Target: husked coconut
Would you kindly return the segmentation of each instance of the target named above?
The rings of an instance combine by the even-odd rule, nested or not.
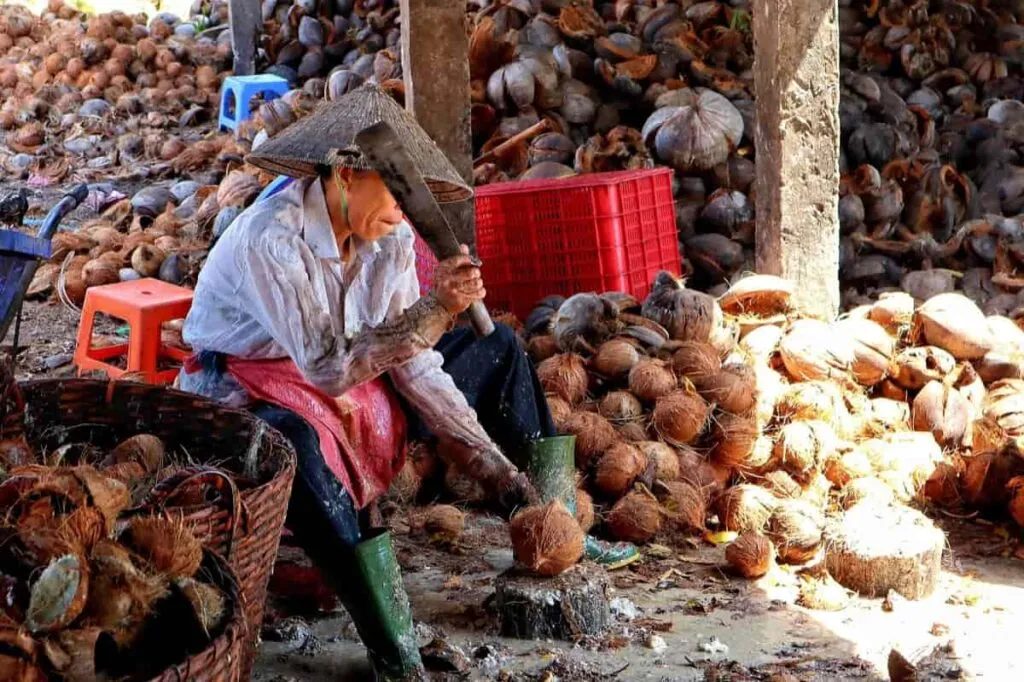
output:
[[[878,301],[872,305],[867,317],[881,326],[894,336],[898,336],[901,331],[908,330],[912,322],[915,307],[915,303],[912,296],[904,292],[888,292],[880,294]]]
[[[945,384],[933,381],[926,385],[915,398],[913,404],[913,425],[915,430],[931,432],[939,444],[945,447],[953,447],[959,444],[963,438],[967,428],[971,411],[969,404],[959,391]]]
[[[893,377],[896,383],[905,389],[913,391],[919,390],[930,381],[941,381],[954,370],[957,361],[951,354],[940,348],[932,346],[918,346],[906,348],[898,353],[895,359],[895,370]]]
[[[852,372],[858,383],[865,386],[872,386],[878,383],[889,374],[895,351],[895,342],[881,325],[866,319],[847,318],[836,323],[836,330],[847,337],[853,345],[854,357]]]
[[[847,336],[838,332],[835,326],[814,319],[801,319],[793,323],[780,342],[780,355],[787,372],[796,380],[807,381],[831,379],[843,381],[847,379],[856,360],[853,346]]]
[[[959,360],[973,360],[983,357],[993,346],[985,316],[975,303],[960,293],[944,293],[931,298],[919,307],[915,315],[915,322],[927,343],[943,348]]]

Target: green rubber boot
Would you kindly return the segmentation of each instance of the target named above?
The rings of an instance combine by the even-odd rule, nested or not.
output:
[[[385,532],[361,543],[355,548],[356,582],[347,588],[353,596],[360,594],[356,599],[358,606],[349,611],[367,651],[378,680],[390,682],[404,682],[423,679],[424,674],[413,626],[409,601],[404,589],[399,565],[393,551],[390,533]]]
[[[572,514],[576,513],[575,461],[575,436],[569,435],[535,440],[529,443],[525,452],[527,472],[532,483],[543,501],[561,499]],[[612,569],[627,565],[641,557],[635,545],[623,542],[611,543],[587,535],[585,539],[585,557]]]

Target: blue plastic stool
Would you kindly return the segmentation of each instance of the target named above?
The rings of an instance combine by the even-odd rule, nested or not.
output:
[[[249,105],[253,97],[262,94],[268,100],[275,99],[287,93],[290,89],[288,81],[278,76],[270,74],[261,74],[249,76],[231,76],[226,78],[222,86],[221,103],[218,125],[220,130],[228,129],[237,132],[239,125],[250,117]]]

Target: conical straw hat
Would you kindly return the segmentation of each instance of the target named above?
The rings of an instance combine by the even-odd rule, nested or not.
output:
[[[293,177],[309,177],[317,175],[318,166],[339,166],[362,170],[372,170],[354,142],[356,135],[365,128],[383,120],[392,127],[415,162],[426,183],[439,202],[451,202],[465,200],[472,196],[472,191],[446,157],[410,114],[376,84],[367,83],[334,101],[324,102],[311,114],[294,123],[261,145],[246,158],[248,162],[268,171]]]

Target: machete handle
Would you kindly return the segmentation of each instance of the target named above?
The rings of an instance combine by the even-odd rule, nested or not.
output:
[[[478,301],[471,304],[467,312],[471,325],[478,337],[483,338],[489,336],[494,330],[494,324],[485,305],[482,301]]]

